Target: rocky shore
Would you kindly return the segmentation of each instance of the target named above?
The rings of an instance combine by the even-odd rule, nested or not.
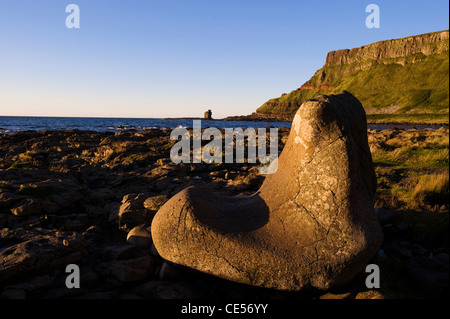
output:
[[[371,291],[365,287],[365,273],[341,290],[329,292],[311,291],[299,293],[289,293],[241,285],[173,265],[161,258],[152,243],[150,228],[153,217],[162,205],[181,190],[193,185],[203,186],[216,191],[233,194],[252,193],[258,189],[264,180],[256,164],[172,164],[169,151],[176,141],[170,141],[170,131],[154,129],[141,132],[124,131],[116,133],[104,133],[84,131],[56,131],[20,132],[0,136],[0,295],[2,299],[21,298],[49,299],[54,298],[122,298],[181,299],[211,298],[216,299],[269,298],[309,299],[313,298],[356,299],[411,297],[448,297],[449,256],[448,251],[448,225],[437,238],[447,239],[429,241],[413,232],[414,227],[399,217],[401,211],[377,207],[377,216],[383,226],[385,241],[374,263],[379,264],[384,278],[388,278],[402,270],[402,276],[394,279],[404,284],[402,290],[394,283],[382,281],[384,289]],[[77,264],[80,268],[81,289],[68,289],[65,284],[66,277],[65,268],[68,264]],[[386,146],[386,131],[369,131],[370,148]],[[282,127],[279,131],[279,152],[284,148],[290,130]],[[438,212],[448,218],[448,201]],[[448,137],[448,129],[442,129],[441,134]],[[396,132],[395,138],[410,133]]]
[[[257,113],[255,112],[249,115],[233,116],[226,117],[223,121],[241,121],[258,122],[262,121],[271,122],[292,122],[293,116],[287,115],[286,116],[280,115],[269,115],[261,113]]]

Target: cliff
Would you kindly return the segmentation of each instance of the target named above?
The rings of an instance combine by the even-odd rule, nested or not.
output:
[[[313,77],[299,88],[286,95],[268,101],[255,112],[258,117],[273,116],[291,119],[298,108],[303,102],[320,94],[333,94],[345,90],[350,92],[362,102],[368,114],[407,114],[448,113],[449,99],[449,30],[378,42],[357,48],[333,51],[328,53],[325,64]]]
[[[425,55],[439,54],[449,50],[449,30],[445,31],[430,33],[422,35],[390,40],[382,41],[358,48],[333,51],[328,53],[324,67],[335,65],[346,65],[366,61],[374,62],[383,59],[401,58],[421,53]]]

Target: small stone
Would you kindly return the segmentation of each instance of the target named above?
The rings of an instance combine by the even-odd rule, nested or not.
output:
[[[260,187],[263,181],[264,181],[264,177],[260,175],[252,174],[250,174],[244,178],[243,183],[251,187]]]
[[[160,195],[156,196],[150,197],[145,200],[143,204],[146,210],[151,211],[157,212],[160,208],[162,206],[170,199],[170,197],[166,195]]]
[[[406,272],[409,276],[412,283],[416,286],[419,291],[429,298],[437,298],[444,293],[445,289],[448,289],[449,279],[449,273],[448,266],[444,267],[435,260],[429,258],[423,257],[421,258],[411,258],[406,265]]]
[[[76,233],[62,232],[35,228],[31,230],[15,229],[19,243],[11,245],[4,250],[0,252],[0,286],[4,283],[20,279],[26,276],[48,273],[61,267],[73,263],[77,263],[85,257],[86,253],[83,237]]]
[[[106,260],[116,260],[129,259],[138,257],[138,248],[133,245],[125,244],[123,245],[115,245],[104,247],[102,253],[102,258]]]
[[[408,259],[412,257],[412,253],[410,249],[411,247],[404,242],[394,241],[392,241],[392,242],[386,245],[386,250],[388,250],[394,253],[398,256],[405,259]]]
[[[156,161],[156,165],[161,166],[165,165],[170,163],[170,159],[165,158],[161,158]]]
[[[422,256],[427,254],[427,250],[423,247],[417,244],[413,244],[412,246],[414,254],[417,255],[422,255]]]
[[[330,300],[344,299],[348,299],[351,297],[351,293],[349,291],[348,293],[336,294],[331,293],[327,293],[319,297],[319,299]]]
[[[153,281],[148,281],[137,287],[134,292],[141,296],[141,297],[155,299],[185,299],[205,299],[211,296],[205,295],[204,290],[200,290],[197,286],[191,282],[175,281],[177,282],[155,280]]]
[[[127,240],[128,243],[140,248],[150,248],[152,244],[152,240],[150,231],[147,229],[141,226],[136,226],[138,227],[135,227],[128,233]]]
[[[385,296],[378,291],[376,290],[368,290],[370,291],[361,292],[356,295],[355,299],[387,299],[386,296]]]
[[[123,197],[122,204],[119,209],[118,218],[119,228],[126,231],[130,231],[134,227],[144,223],[149,222],[146,209],[145,209],[143,204],[146,198],[144,194],[130,194]]]
[[[27,198],[21,202],[15,207],[11,209],[12,214],[18,216],[25,216],[36,215],[40,213],[42,209],[40,205],[34,200],[30,198]]]
[[[236,179],[238,177],[238,173],[234,172],[227,172],[225,175],[225,179],[229,180]]]
[[[48,275],[44,275],[40,276],[37,276],[31,279],[28,279],[23,282],[7,287],[17,289],[24,290],[28,293],[32,293],[41,290],[51,288],[53,283],[54,283],[54,276]]]

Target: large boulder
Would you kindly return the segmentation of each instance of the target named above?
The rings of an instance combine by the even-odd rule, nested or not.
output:
[[[158,212],[153,220],[151,231],[155,247],[166,260],[226,279],[246,284],[283,290],[298,291],[313,287],[324,290],[344,285],[361,273],[380,248],[382,240],[382,231],[374,212],[373,199],[376,188],[376,180],[367,138],[367,128],[365,112],[359,101],[348,92],[332,96],[320,96],[303,104],[297,111],[288,140],[277,162],[278,166],[276,173],[267,176],[260,189],[254,195],[229,197],[197,187],[189,187],[171,198]]]

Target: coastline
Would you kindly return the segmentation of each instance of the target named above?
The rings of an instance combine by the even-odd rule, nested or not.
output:
[[[411,121],[412,122],[404,121],[399,121],[369,120],[368,118],[367,122],[368,126],[377,126],[381,129],[401,128],[406,129],[424,129],[428,128],[433,129],[438,129],[442,127],[449,128],[449,122],[417,121],[419,122]],[[250,116],[232,116],[221,119],[215,119],[193,118],[188,117],[178,118],[165,118],[165,120],[173,121],[178,120],[198,120],[214,122],[255,122],[290,123],[293,121],[289,120],[269,117],[267,118],[254,117]],[[289,128],[290,126],[284,126]]]
[[[146,130],[158,128],[164,130],[170,130],[179,127],[192,128],[194,120],[202,120],[202,127],[233,128],[266,127],[270,126],[276,128],[286,127],[291,128],[291,120],[272,117],[251,116],[237,116],[222,118],[205,119],[200,117],[186,117],[159,119],[160,118],[70,118],[48,117],[0,117],[0,134],[9,134],[20,131],[59,130],[65,130],[76,129],[83,131],[109,132],[130,131],[142,132]],[[371,115],[367,115],[368,128],[383,130],[392,128],[407,129],[438,129],[442,127],[449,128],[448,122],[438,121],[403,121],[399,121],[395,118],[388,120],[373,119]]]
[[[0,127],[0,136],[5,135],[39,132],[65,132],[80,133],[84,132],[89,133],[106,133],[113,134],[122,132],[125,133],[137,133],[155,130],[162,131],[169,131],[172,129],[165,127],[141,128],[129,128],[127,127],[123,128],[119,127],[110,129],[105,131],[82,129],[40,129],[32,130],[28,129],[20,130],[9,130]],[[449,124],[429,123],[397,123],[393,122],[389,123],[367,122],[368,131],[373,130],[383,131],[395,129],[400,130],[430,130],[449,129]],[[277,126],[278,129],[286,129],[290,130],[291,127],[289,122],[289,125],[285,125]],[[252,123],[261,122],[266,123],[262,121],[252,121]],[[220,131],[225,128],[219,127]],[[274,127],[269,125],[264,127]],[[221,120],[212,120],[216,122]],[[232,122],[223,120],[223,122]],[[279,122],[283,124],[287,122]],[[202,127],[203,130],[206,127]]]

